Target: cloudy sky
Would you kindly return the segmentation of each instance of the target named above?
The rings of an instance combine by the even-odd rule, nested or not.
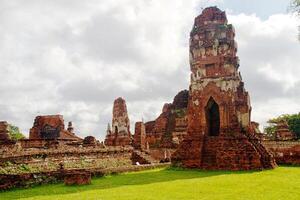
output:
[[[107,123],[111,121],[113,99],[121,96],[126,99],[130,118],[132,123],[143,118],[145,121],[155,119],[161,111],[163,104],[171,101],[178,91],[189,87],[188,41],[194,18],[201,13],[202,8],[212,5],[217,5],[222,9],[227,11],[229,22],[235,26],[241,64],[240,68],[246,88],[250,92],[253,110],[251,119],[264,124],[267,119],[283,113],[294,113],[300,111],[300,44],[297,40],[297,18],[288,13],[289,0],[143,0],[42,0],[0,0],[0,120],[5,120],[20,127],[27,135],[36,115],[53,114],[64,114],[65,122],[72,121],[79,136],[95,135],[98,139],[104,139]]]

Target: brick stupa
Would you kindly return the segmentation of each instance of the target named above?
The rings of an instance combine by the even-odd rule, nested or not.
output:
[[[105,141],[105,145],[108,146],[128,146],[132,144],[132,136],[130,132],[130,123],[128,115],[126,103],[124,99],[120,97],[114,101],[113,110],[112,126],[111,128],[109,124],[108,126],[107,133]]]
[[[210,7],[203,10],[202,14],[195,18],[195,22],[192,30],[190,34],[190,65],[191,73],[189,93],[188,112],[187,116],[188,120],[187,135],[181,144],[179,148],[173,155],[172,162],[176,165],[191,168],[195,168],[219,170],[247,170],[272,168],[276,165],[272,157],[260,143],[254,134],[249,133],[250,123],[251,109],[249,96],[247,91],[245,91],[241,76],[238,70],[239,64],[239,60],[236,55],[237,51],[237,46],[234,40],[235,34],[233,26],[227,23],[227,18],[225,13],[216,7]]]
[[[285,121],[287,120],[281,120],[276,123],[276,128],[275,132],[276,140],[291,140],[296,139],[295,135],[289,130],[289,127],[287,122]]]

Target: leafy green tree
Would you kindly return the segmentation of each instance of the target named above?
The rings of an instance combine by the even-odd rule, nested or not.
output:
[[[291,131],[295,134],[298,139],[300,139],[300,113],[292,115],[287,119],[289,120],[287,120],[289,127],[290,131]]]
[[[276,127],[273,123],[272,125],[268,124],[270,125],[266,127],[265,126],[264,131],[269,138],[274,139],[277,137],[275,135]]]
[[[290,117],[292,115],[286,114],[282,114],[284,115],[281,115],[275,118],[273,118],[267,121],[269,124],[276,124],[281,121],[286,121],[287,123],[287,121]]]
[[[297,13],[297,14],[300,18],[300,0],[292,0],[291,3],[291,11],[295,13]],[[299,42],[300,40],[300,26],[298,26],[298,31],[299,29],[298,36]]]
[[[268,124],[269,125],[264,128],[264,131],[268,137],[272,139],[276,139],[276,133],[275,135],[276,131],[277,123],[280,123],[278,122],[285,120],[283,121],[287,121],[287,119],[288,119],[290,115],[286,114],[282,115],[281,115],[275,118],[269,119],[267,122]]]
[[[15,126],[11,124],[9,124],[8,128],[10,139],[14,140],[18,140],[23,139],[26,137],[20,132],[19,127]]]
[[[264,132],[270,137],[274,139],[277,137],[275,135],[277,124],[282,121],[286,121],[288,125],[290,131],[295,134],[298,139],[300,139],[300,113],[296,114],[287,114],[281,115],[275,118],[268,120],[268,126],[264,128]]]
[[[296,12],[300,14],[300,0],[292,0],[291,4],[291,8]]]

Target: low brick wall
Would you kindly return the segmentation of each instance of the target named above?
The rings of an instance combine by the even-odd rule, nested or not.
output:
[[[262,144],[268,149],[278,149],[283,148],[283,149],[295,147],[294,146],[300,145],[300,141],[262,141]]]
[[[149,154],[155,159],[159,161],[161,160],[165,160],[166,158],[170,160],[171,159],[171,155],[176,151],[176,149],[164,148],[158,148],[156,149],[152,149],[148,150]]]
[[[279,164],[296,165],[300,165],[300,141],[263,141],[263,145],[272,153],[278,165]]]
[[[129,157],[131,156],[132,149],[128,148],[113,148],[109,149],[99,148],[70,148],[65,149],[43,149],[25,150],[17,152],[9,152],[5,154],[0,155],[0,166],[6,162],[12,162],[18,164],[26,164],[36,162],[45,162],[45,159],[53,161],[61,161],[73,159],[79,159],[83,156],[89,157],[95,159],[110,157],[122,156]]]
[[[135,165],[123,167],[116,168],[98,169],[97,168],[83,169],[60,170],[48,172],[34,173],[12,174],[0,174],[0,190],[7,190],[13,188],[26,188],[31,187],[37,185],[52,183],[61,182],[64,180],[64,175],[67,174],[69,175],[73,173],[75,174],[81,172],[86,171],[90,172],[93,177],[100,177],[105,175],[129,172],[139,171],[151,169],[167,167],[171,164],[155,164],[153,165],[141,165],[139,166]]]
[[[0,174],[0,190],[7,190],[13,188],[25,188],[30,187],[36,185],[50,183],[54,183],[63,180],[63,175],[64,174],[59,171],[54,171],[50,172],[33,173],[15,174]]]

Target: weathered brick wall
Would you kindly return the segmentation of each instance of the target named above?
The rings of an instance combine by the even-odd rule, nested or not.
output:
[[[253,146],[248,140],[247,138],[243,137],[237,138],[239,137],[206,137],[205,140],[202,152],[202,165],[201,163],[203,169],[211,169],[234,170],[245,170],[260,169],[262,168],[260,159],[260,155]]]
[[[155,148],[159,147],[164,148],[176,148],[181,141],[183,140],[183,136],[187,134],[186,130],[187,128],[187,123],[186,112],[188,101],[188,97],[189,93],[188,90],[182,90],[175,96],[172,103],[168,103],[164,104],[161,114],[153,121],[145,123],[146,129],[146,141],[149,145],[150,148]]]
[[[271,152],[272,152],[277,164],[299,165],[300,165],[300,141],[263,141],[264,146]]]
[[[262,157],[261,152],[261,145],[255,146],[254,143],[259,141],[252,141],[248,138],[242,135],[238,136],[235,135],[234,137],[226,136],[217,136],[213,137],[205,136],[201,139],[199,135],[198,141],[195,137],[188,142],[188,138],[183,142],[187,141],[184,149],[181,148],[176,151],[172,158],[172,162],[176,165],[183,166],[190,168],[200,168],[210,170],[260,170],[265,167],[263,165],[266,158]],[[199,141],[205,141],[202,143]],[[268,159],[266,163],[268,165]],[[184,157],[180,154],[182,153]],[[179,157],[179,161],[177,160]]]
[[[25,150],[13,152],[6,152],[0,156],[0,166],[9,161],[16,164],[26,164],[43,162],[47,161],[58,162],[67,162],[73,160],[81,160],[84,156],[84,159],[94,159],[115,158],[130,159],[131,154],[132,150],[131,148],[113,148],[107,149],[91,147],[79,148],[75,148],[69,147],[65,149],[61,148],[57,149],[37,149]]]
[[[271,141],[265,140],[267,141],[262,141],[262,143],[266,148],[271,149],[282,149],[291,148],[295,146],[300,145],[300,141],[273,141],[269,140]]]
[[[153,158],[159,161],[166,159],[166,158],[170,160],[171,159],[171,155],[176,151],[176,149],[166,148],[154,148],[156,149],[151,149],[148,151],[152,158]]]
[[[60,170],[48,172],[36,173],[13,174],[0,174],[0,191],[18,187],[20,188],[25,187],[30,187],[36,185],[51,183],[60,182],[64,179],[64,174],[68,174],[75,173],[82,171],[82,169],[73,169],[69,170]],[[150,164],[152,165],[132,166],[125,166],[116,168],[104,169],[95,168],[86,170],[85,171],[91,172],[92,176],[98,176],[96,177],[112,174],[118,173],[138,171],[157,168],[170,166],[168,164]]]
[[[70,140],[56,139],[58,140],[46,139],[23,139],[18,142],[19,144],[20,142],[21,147],[25,149],[28,148],[47,148],[52,147],[54,148],[60,146],[65,145],[71,142]]]

